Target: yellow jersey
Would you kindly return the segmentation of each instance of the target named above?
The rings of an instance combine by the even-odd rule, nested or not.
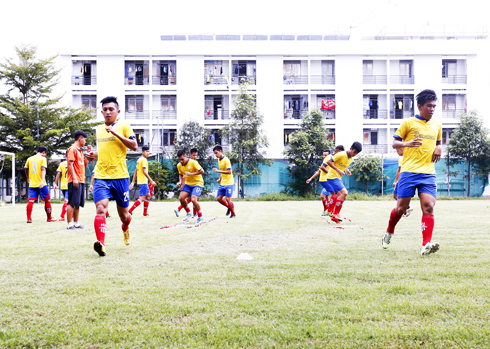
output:
[[[68,172],[67,165],[67,161],[62,161],[58,167],[57,172],[61,173],[60,174],[61,183],[60,184],[60,189],[63,190],[67,190],[68,188],[67,184],[68,184],[67,174]]]
[[[339,169],[345,172],[346,170],[350,165],[353,161],[353,157],[349,157],[347,152],[343,151],[338,153],[333,156],[331,156],[331,158],[335,166]],[[341,177],[339,173],[331,167],[330,167],[328,172],[327,179],[334,179],[336,178],[341,179]]]
[[[105,130],[106,126],[105,124],[97,127],[96,132],[97,144],[98,150],[97,171],[95,174],[95,179],[114,179],[129,178],[129,173],[127,168],[126,159],[127,147],[115,136]],[[121,121],[114,124],[115,131],[127,138],[134,138],[135,136],[130,124],[124,121]]]
[[[39,188],[42,182],[42,177],[41,172],[42,168],[47,168],[47,162],[46,158],[39,154],[34,155],[28,158],[25,165],[25,169],[29,169],[29,181],[30,179],[29,187],[34,188]],[[44,186],[46,183],[44,180]]]
[[[227,170],[231,170],[232,168],[230,160],[227,157],[223,156],[218,162],[219,166],[219,170],[225,171]],[[224,186],[233,185],[234,185],[234,178],[232,173],[230,174],[221,174],[221,180],[220,185]]]
[[[201,170],[202,168],[197,161],[194,160],[189,158],[187,163],[183,166],[180,162],[177,166],[178,172],[185,177],[185,184],[189,185],[190,186],[199,186],[203,187],[204,183],[203,178],[201,174],[193,176],[187,176],[186,177],[185,172],[197,172]]]
[[[319,181],[322,182],[328,181],[327,180],[327,178],[329,167],[327,163],[328,158],[329,160],[330,155],[328,155],[328,156],[324,158],[323,163],[326,167],[327,168],[327,172],[324,172],[320,167],[319,171],[320,173],[320,177]]]
[[[410,141],[418,137],[422,139],[423,144],[419,147],[405,147],[401,172],[419,173],[430,174],[435,174],[435,167],[432,158],[434,152],[437,144],[440,144],[442,140],[442,125],[437,121],[432,119],[428,121],[418,115],[414,117],[404,120],[398,129],[395,133],[394,137],[399,140],[406,141]]]
[[[138,159],[136,166],[137,174],[137,184],[148,184],[148,179],[144,174],[143,169],[147,169],[148,172],[148,163],[147,159],[143,156]]]
[[[401,168],[402,166],[403,160],[403,156],[400,156],[398,160],[398,167]]]

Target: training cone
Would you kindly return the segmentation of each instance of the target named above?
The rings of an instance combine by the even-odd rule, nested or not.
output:
[[[235,259],[238,260],[253,260],[254,258],[250,255],[247,253],[242,253]]]

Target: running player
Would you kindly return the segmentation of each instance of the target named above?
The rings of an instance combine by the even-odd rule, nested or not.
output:
[[[50,201],[49,189],[45,180],[47,164],[46,156],[47,154],[47,147],[43,146],[39,146],[37,150],[37,154],[28,158],[24,167],[27,180],[29,184],[28,195],[28,202],[26,210],[27,212],[27,223],[32,223],[32,215],[33,205],[37,198],[41,197],[45,204],[45,210],[48,222],[53,222],[58,220],[52,217],[52,209]]]
[[[420,114],[404,120],[394,135],[393,148],[405,148],[403,162],[397,191],[398,195],[396,207],[391,212],[387,231],[382,239],[382,247],[386,249],[390,243],[396,225],[408,207],[417,189],[423,214],[421,227],[422,231],[422,243],[421,256],[439,251],[440,246],[439,242],[431,242],[434,225],[434,216],[433,212],[437,197],[436,175],[434,163],[441,159],[442,148],[441,144],[442,138],[442,128],[439,122],[432,119],[437,99],[436,93],[432,90],[423,90],[417,96],[417,105]]]
[[[202,175],[204,171],[197,161],[188,158],[183,149],[182,149],[177,152],[179,163],[177,167],[179,174],[180,181],[176,186],[181,188],[181,192],[179,198],[180,201],[187,214],[183,221],[187,221],[192,217],[186,201],[187,196],[191,196],[191,201],[196,209],[198,216],[197,223],[199,224],[203,221],[201,208],[198,199],[202,192],[204,185]]]
[[[96,208],[96,215],[94,220],[94,224],[97,240],[94,244],[94,249],[101,257],[106,255],[105,243],[106,221],[106,214],[110,197],[114,198],[117,205],[117,210],[122,223],[122,227],[124,242],[128,246],[131,242],[131,234],[129,229],[129,225],[131,221],[131,216],[128,211],[129,201],[129,174],[126,163],[126,154],[128,148],[134,151],[137,151],[137,142],[133,131],[129,123],[122,121],[115,122],[120,112],[118,103],[116,97],[106,97],[101,101],[102,107],[102,113],[105,121],[105,125],[97,126],[96,133],[98,152],[89,155],[90,158],[97,156],[98,158],[93,189],[93,195]]]
[[[64,202],[59,220],[60,221],[64,221],[68,202],[68,189],[67,174],[68,170],[67,166],[67,162],[66,160],[61,162],[57,169],[57,173],[54,184],[54,190],[58,190],[57,184],[59,179],[61,178],[60,187],[60,189],[62,193],[64,198]]]
[[[138,159],[132,182],[129,187],[130,190],[132,190],[136,179],[139,187],[139,199],[135,201],[135,202],[129,211],[131,215],[134,209],[144,202],[144,209],[143,216],[148,218],[148,209],[151,197],[148,181],[150,181],[150,185],[155,186],[157,185],[150,177],[148,173],[148,161],[147,159],[150,153],[149,146],[142,146],[142,156]]]
[[[398,163],[398,167],[395,180],[393,184],[394,190],[393,196],[396,201],[398,197],[397,192],[397,184],[399,180],[402,165],[404,152],[404,148],[397,148],[396,150],[399,156]],[[411,209],[409,205],[406,211],[402,216],[403,217],[408,217],[411,213],[413,211],[413,207]]]
[[[91,182],[89,188],[89,192],[93,192],[93,187],[95,178],[95,174],[97,170],[97,165],[95,165],[93,171],[92,171],[93,173],[91,178]],[[106,214],[106,218],[110,218],[111,216],[107,208]]]
[[[85,159],[81,148],[85,145],[87,134],[81,130],[77,130],[74,135],[75,141],[67,151],[68,173],[67,177],[68,185],[67,229],[72,230],[77,228],[81,229],[85,228],[79,223],[79,208],[84,207],[85,197],[85,168],[88,163],[87,159]],[[73,218],[74,224],[72,221]]]
[[[340,152],[331,157],[326,161],[330,168],[327,177],[327,179],[333,192],[336,193],[335,198],[332,197],[333,202],[332,221],[340,223],[339,213],[348,194],[348,192],[341,179],[345,172],[349,177],[351,172],[347,169],[353,161],[353,157],[360,153],[362,150],[362,145],[358,142],[354,142],[349,151]]]
[[[190,158],[197,161],[197,158],[198,152],[197,148],[192,148],[190,151]],[[178,208],[174,209],[174,213],[175,213],[178,218],[179,216],[180,210],[182,210],[183,206],[179,204]],[[192,218],[196,218],[197,216],[197,211],[195,207],[193,207],[193,214]],[[186,201],[188,205],[191,201],[191,197],[187,197]],[[199,197],[197,199],[199,202]]]
[[[322,215],[322,216],[326,216],[328,211],[327,212],[328,206],[328,197],[330,192],[332,191],[330,187],[327,182],[328,166],[326,164],[327,158],[331,153],[331,149],[325,149],[323,152],[323,161],[322,165],[319,170],[315,172],[313,176],[309,178],[306,182],[308,184],[315,178],[320,175],[319,183],[322,187],[321,198],[324,209]],[[324,165],[326,165],[326,170],[323,169]]]
[[[232,172],[232,168],[230,160],[224,156],[221,145],[216,145],[213,149],[213,151],[218,160],[219,169],[213,167],[213,172],[221,174],[219,179],[217,181],[220,185],[217,192],[217,201],[228,209],[226,214],[227,216],[231,214],[230,218],[237,218],[234,209],[234,204],[231,199],[233,193],[234,185],[234,178]],[[223,200],[223,197],[226,197],[226,200]]]

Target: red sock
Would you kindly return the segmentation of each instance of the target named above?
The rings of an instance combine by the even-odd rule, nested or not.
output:
[[[191,212],[190,211],[190,209],[188,206],[184,208],[187,213]]]
[[[230,212],[231,210],[231,215],[235,215],[234,208],[234,203],[230,201],[229,206]]]
[[[31,217],[33,208],[34,200],[29,200],[27,206],[26,210],[27,212],[27,219],[30,221],[32,221],[32,219]]]
[[[428,242],[432,242],[431,241],[434,225],[434,215],[432,214],[423,214],[422,218],[422,222],[421,226],[422,228],[423,242],[423,246],[425,246]]]
[[[149,205],[149,201],[145,200],[144,203],[144,215],[145,215],[149,214],[147,212]]]
[[[219,201],[219,203],[228,208],[229,208],[227,201],[225,199],[221,199],[223,200]]]
[[[68,201],[65,200],[63,205],[62,210],[60,217],[64,219],[66,213]]]
[[[324,211],[327,211],[328,207],[328,197],[324,197],[326,198],[322,199],[322,203],[324,208]]]
[[[121,220],[122,224],[122,230],[124,231],[128,230],[129,226],[130,222],[131,224],[132,217],[133,216],[129,215],[129,218],[127,222],[125,222]]]
[[[133,205],[130,209],[129,211],[131,214],[134,210],[135,209],[140,205],[142,201],[139,198]]]
[[[195,207],[193,207],[193,215],[195,216],[197,213],[197,211]]]
[[[198,217],[202,217],[202,211],[200,210],[197,212],[198,216]]]
[[[47,219],[52,219],[52,214],[51,216],[52,208],[49,197],[49,194],[45,199],[45,211],[47,215]]]
[[[333,214],[334,210],[337,200],[337,195],[333,194],[330,199],[328,206],[328,211]]]
[[[337,215],[338,215],[341,209],[344,202],[344,200],[342,200],[338,199],[336,203],[335,208],[334,214]]]
[[[388,233],[393,234],[394,234],[395,227],[399,220],[401,219],[402,215],[397,215],[396,213],[396,209],[394,208],[391,212],[390,216],[389,223],[387,230]]]
[[[192,201],[191,200],[188,196],[186,199],[187,204],[188,204]],[[183,206],[181,204],[177,209],[178,211],[182,210]],[[186,212],[190,212],[188,211],[186,210]]]
[[[106,224],[106,220],[104,216],[102,216],[96,215],[94,221],[94,226],[97,240],[103,244],[105,247],[105,242]]]

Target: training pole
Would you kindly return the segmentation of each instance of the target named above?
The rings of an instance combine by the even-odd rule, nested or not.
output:
[[[11,184],[12,196],[12,206],[15,207],[15,153],[6,152],[1,150],[0,155],[7,155],[12,156],[12,179]]]

